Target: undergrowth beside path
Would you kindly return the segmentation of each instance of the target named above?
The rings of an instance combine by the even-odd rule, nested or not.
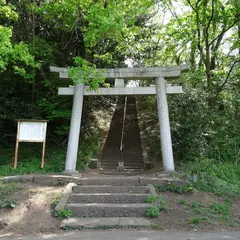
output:
[[[193,174],[198,174],[198,182],[193,185],[198,190],[204,192],[211,192],[220,195],[240,196],[240,167],[238,163],[225,162],[221,162],[211,159],[203,159],[198,161],[192,162],[188,162],[187,164],[183,164],[179,171],[192,175]]]
[[[16,192],[23,189],[22,188],[22,187],[16,185],[15,183],[3,184],[0,181],[0,209],[3,208],[15,208],[16,204],[15,200],[13,198],[12,200],[12,195]]]

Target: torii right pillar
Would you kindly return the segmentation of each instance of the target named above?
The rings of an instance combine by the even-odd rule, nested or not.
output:
[[[166,85],[164,77],[158,77],[157,79],[156,77],[157,106],[159,123],[160,129],[160,133],[161,145],[162,155],[163,165],[164,171],[168,172],[172,172],[175,170],[174,167],[174,163],[172,145],[169,116],[167,98],[166,89]]]

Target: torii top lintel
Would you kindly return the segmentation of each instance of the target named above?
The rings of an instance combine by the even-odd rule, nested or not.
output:
[[[107,79],[115,79],[119,78],[128,79],[134,80],[135,79],[141,80],[139,79],[153,79],[157,77],[171,78],[178,77],[181,75],[181,71],[188,70],[189,68],[189,64],[184,64],[184,65],[165,67],[157,67],[135,68],[125,68],[103,69],[96,69]],[[68,68],[55,67],[51,66],[50,68],[51,72],[58,72],[60,78],[69,78],[68,73]]]

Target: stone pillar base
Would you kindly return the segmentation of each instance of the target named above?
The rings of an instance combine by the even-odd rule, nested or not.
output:
[[[80,173],[78,171],[74,170],[64,170],[62,173],[65,175],[71,176],[76,175],[80,175]]]

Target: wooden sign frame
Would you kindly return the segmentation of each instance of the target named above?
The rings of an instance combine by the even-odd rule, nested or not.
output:
[[[48,120],[31,120],[20,119],[16,120],[18,121],[17,133],[16,140],[15,154],[14,161],[14,167],[16,170],[18,158],[18,154],[19,142],[42,142],[43,144],[42,152],[41,167],[42,169],[44,166],[44,162],[46,143],[46,138],[47,124]],[[43,125],[44,129],[43,136],[40,136],[40,138],[31,139],[27,139],[27,137],[21,139],[21,124],[24,123],[40,123],[45,125]]]

